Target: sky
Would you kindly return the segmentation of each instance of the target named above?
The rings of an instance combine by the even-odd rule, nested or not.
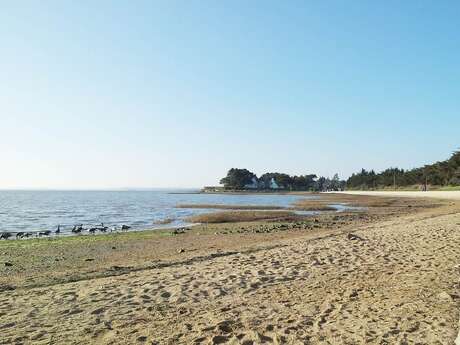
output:
[[[460,113],[460,2],[456,1],[231,1],[123,1],[119,0],[25,1],[3,1],[0,16],[0,188],[93,189],[168,187],[198,187],[217,184],[230,167],[246,168],[258,174],[275,171],[297,174],[339,175],[344,178],[363,168],[379,170],[394,166],[408,169],[447,158],[459,147]]]

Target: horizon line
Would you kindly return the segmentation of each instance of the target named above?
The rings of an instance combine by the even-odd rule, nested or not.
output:
[[[203,188],[201,187],[131,187],[109,188],[66,188],[68,187],[62,188],[57,188],[49,187],[51,188],[43,187],[20,187],[8,188],[0,187],[0,191],[153,191],[158,190],[156,191],[163,190],[194,190]]]

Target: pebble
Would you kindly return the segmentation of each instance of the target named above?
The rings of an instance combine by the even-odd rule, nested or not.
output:
[[[451,295],[444,291],[438,294],[438,298],[445,301],[450,301],[448,302],[452,301],[452,299]]]

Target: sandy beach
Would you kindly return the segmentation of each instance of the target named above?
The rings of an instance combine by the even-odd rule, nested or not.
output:
[[[420,191],[346,191],[345,194],[354,195],[361,195],[391,197],[401,197],[424,198],[428,198],[450,200],[460,200],[460,191],[428,191],[424,192]]]
[[[152,232],[62,239],[0,242],[0,344],[342,344],[452,344],[457,334],[459,317],[460,205],[455,201],[428,199],[365,197],[354,195],[328,195],[324,202],[347,202],[367,207],[365,212],[328,213],[304,219],[202,225],[178,234],[167,232]]]

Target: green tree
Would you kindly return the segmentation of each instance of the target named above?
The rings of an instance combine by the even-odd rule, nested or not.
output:
[[[244,189],[245,185],[252,183],[253,178],[257,178],[255,174],[246,169],[231,168],[228,172],[226,177],[221,179],[220,183],[224,185],[225,188],[232,189]]]
[[[333,191],[337,191],[341,189],[340,179],[338,174],[336,173],[331,180],[330,183],[329,189]]]
[[[439,185],[444,186],[449,184],[456,185],[460,185],[460,178],[459,174],[460,164],[460,151],[455,151],[449,159],[409,170],[394,168],[388,168],[377,174],[373,170],[369,171],[362,169],[361,172],[352,174],[348,179],[346,183],[348,188],[358,188],[363,189],[394,186],[395,182],[397,186],[423,185],[427,182],[432,185]]]

